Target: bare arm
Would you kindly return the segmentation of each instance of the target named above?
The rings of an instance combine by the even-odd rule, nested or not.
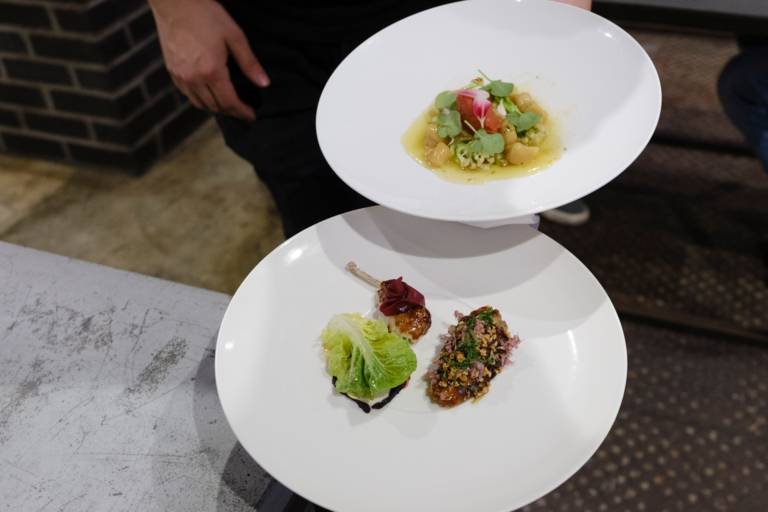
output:
[[[591,10],[592,4],[592,0],[557,0],[557,1],[585,9]]]
[[[216,0],[149,0],[155,20],[166,66],[176,86],[198,108],[251,120],[255,117],[252,108],[241,101],[234,90],[227,67],[227,58],[231,54],[244,74],[259,87],[269,86],[269,78],[251,49],[243,32],[223,7]]]

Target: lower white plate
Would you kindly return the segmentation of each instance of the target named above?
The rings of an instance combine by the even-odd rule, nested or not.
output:
[[[529,503],[558,486],[586,462],[606,436],[619,410],[626,379],[626,350],[621,326],[609,298],[591,273],[563,247],[529,227],[516,225],[487,229],[410,217],[379,206],[335,217],[306,230],[284,243],[258,264],[237,291],[223,319],[217,343],[216,380],[223,409],[238,439],[255,460],[284,485],[315,503],[336,511],[441,511],[506,512]],[[350,259],[381,280],[401,276],[424,294],[434,319],[431,330],[414,346],[419,365],[408,386],[386,408],[365,415],[354,403],[335,393],[325,369],[319,334],[332,315],[343,312],[372,312],[375,291],[343,270]],[[453,311],[465,311],[487,304],[496,307],[523,342],[513,354],[513,363],[492,382],[490,393],[479,401],[444,410],[429,402],[423,377],[439,346],[438,336],[454,322]]]

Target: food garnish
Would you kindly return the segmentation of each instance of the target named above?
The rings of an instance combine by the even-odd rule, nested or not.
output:
[[[417,364],[416,357],[407,339],[397,334],[390,332],[386,324],[380,320],[368,319],[357,313],[346,313],[333,316],[321,334],[326,360],[326,369],[331,376],[335,389],[355,401],[364,412],[383,407],[406,385]],[[374,401],[390,394],[379,403]]]
[[[492,80],[481,71],[480,76],[458,90],[444,91],[437,95],[430,113],[430,119],[424,134],[424,161],[433,168],[439,168],[451,161],[464,170],[486,168],[492,165],[502,167],[522,165],[536,157],[548,133],[542,122],[545,118],[545,112],[528,93],[516,91],[514,84],[500,80]]]
[[[363,271],[353,262],[349,262],[346,266],[347,270],[370,285],[377,288],[378,309],[385,317],[390,330],[403,336],[413,342],[425,334],[431,325],[431,316],[425,305],[424,295],[409,285],[400,277],[390,280],[380,281]]]
[[[488,392],[491,380],[500,373],[510,360],[510,353],[520,344],[520,339],[510,334],[508,327],[498,311],[490,306],[483,306],[466,315],[456,312],[457,324],[450,327],[446,335],[441,336],[443,343],[439,353],[427,375],[428,393],[433,402],[445,407],[452,407],[470,399],[477,400]]]

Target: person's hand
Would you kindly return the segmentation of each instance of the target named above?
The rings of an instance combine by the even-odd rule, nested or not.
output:
[[[559,2],[583,8],[591,11],[592,0],[557,0]]]
[[[268,76],[253,53],[243,32],[222,6],[216,0],[149,0],[155,18],[166,67],[179,90],[198,108],[250,120],[254,118],[253,109],[239,99],[232,84],[227,67],[227,60],[230,52],[246,77],[258,86],[265,87],[271,83]]]

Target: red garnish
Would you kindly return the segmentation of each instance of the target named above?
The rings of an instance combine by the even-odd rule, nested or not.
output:
[[[402,277],[381,282],[380,293],[380,302],[379,309],[384,315],[391,316],[406,312],[417,307],[423,307],[426,303],[423,295],[403,281]]]
[[[457,108],[461,116],[462,122],[462,128],[466,127],[466,121],[476,130],[483,128],[489,133],[495,133],[499,131],[503,124],[503,118],[492,108],[485,108],[482,112],[479,108],[475,109],[475,96],[468,92],[463,95],[461,90],[457,95]],[[483,121],[478,118],[477,113],[485,113]]]

